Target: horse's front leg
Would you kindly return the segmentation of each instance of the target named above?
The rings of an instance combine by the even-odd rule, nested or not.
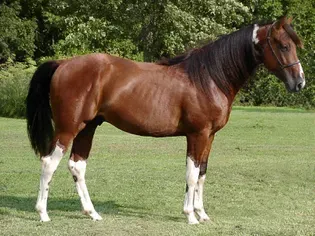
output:
[[[184,212],[188,219],[188,224],[197,224],[201,222],[209,220],[208,216],[205,212],[203,204],[203,188],[206,175],[207,163],[210,150],[213,139],[213,135],[209,136],[209,132],[205,131],[200,133],[192,135],[187,136],[187,152],[186,175],[186,191],[184,205]],[[199,222],[194,213],[195,211],[199,217]]]
[[[205,153],[204,154],[203,160],[200,165],[200,171],[196,188],[195,187],[194,204],[194,209],[197,214],[198,214],[199,218],[199,222],[203,222],[208,221],[210,220],[209,216],[206,214],[203,203],[203,196],[204,184],[206,177],[207,166],[209,154],[212,146],[213,138],[214,140],[214,135],[211,135],[208,140],[208,142]]]

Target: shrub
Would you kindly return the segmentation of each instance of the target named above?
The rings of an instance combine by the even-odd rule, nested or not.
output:
[[[12,64],[1,65],[0,76],[0,116],[6,117],[10,117],[21,118],[25,117],[25,100],[27,95],[29,82],[36,68],[33,61],[29,63],[18,63],[14,65]]]

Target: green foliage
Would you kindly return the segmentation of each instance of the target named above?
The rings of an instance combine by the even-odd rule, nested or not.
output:
[[[0,8],[0,27],[1,31],[0,40],[0,63],[6,61],[10,58],[14,60],[21,61],[25,61],[27,57],[32,57],[35,49],[35,44],[34,46],[36,23],[31,19],[18,18],[19,6],[17,5],[8,6],[1,3]]]
[[[25,117],[25,100],[27,95],[29,82],[36,68],[33,61],[30,60],[28,64],[17,63],[11,66],[10,63],[1,66],[0,75],[0,116],[7,117],[12,117],[21,118]]]
[[[136,45],[129,39],[121,39],[118,37],[117,39],[113,39],[113,35],[119,35],[120,31],[119,27],[112,25],[104,19],[98,19],[91,16],[88,20],[84,21],[77,17],[68,17],[64,19],[66,25],[68,30],[64,32],[66,35],[65,39],[61,40],[56,44],[53,47],[58,58],[59,56],[65,55],[70,56],[90,53],[93,52],[105,52],[114,55],[116,55],[133,59],[142,59],[139,56],[140,52],[138,52]]]
[[[249,16],[249,9],[242,4],[236,1],[202,1],[198,0],[182,1],[170,0],[172,1],[147,1],[143,8],[140,9],[139,13],[134,14],[143,22],[141,30],[138,34],[142,39],[139,46],[144,52],[144,61],[155,61],[163,56],[170,57],[183,52],[188,48],[197,46],[199,42],[211,39],[215,39],[218,35],[224,34],[229,32],[236,27],[240,27],[244,22],[244,17]]]
[[[84,53],[92,51],[103,51],[116,54],[118,52],[120,56],[134,58],[135,54],[137,59],[143,51],[143,60],[148,61],[154,61],[161,58],[161,56],[173,56],[184,51],[188,47],[196,46],[198,42],[207,39],[214,39],[217,35],[227,33],[233,28],[237,28],[244,23],[245,19],[250,16],[248,8],[238,1],[203,1],[199,0],[189,1],[166,0],[160,1],[145,0],[140,2],[128,0],[124,1],[110,1],[105,5],[101,1],[95,0],[87,2],[83,0],[79,1],[63,1],[59,0],[51,3],[50,10],[46,15],[48,20],[51,24],[56,24],[63,30],[63,36],[53,47],[57,54],[63,53],[67,55]],[[113,48],[119,46],[119,48]]]

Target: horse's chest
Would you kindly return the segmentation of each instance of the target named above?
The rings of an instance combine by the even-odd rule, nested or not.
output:
[[[228,121],[229,117],[229,112],[222,112],[222,114],[218,116],[217,115],[214,119],[210,120],[212,129],[215,133],[216,132],[223,128],[225,126]]]

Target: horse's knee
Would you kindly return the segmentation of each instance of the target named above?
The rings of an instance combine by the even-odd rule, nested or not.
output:
[[[76,162],[71,159],[69,159],[68,163],[68,167],[70,172],[72,175],[75,182],[82,180],[84,180],[84,178],[86,170],[86,161],[82,160]]]
[[[64,147],[57,142],[54,149],[53,150],[49,155],[42,157],[41,158],[42,168],[44,172],[45,173],[49,174],[53,174],[56,169],[57,169],[58,165],[62,158],[64,153]]]

